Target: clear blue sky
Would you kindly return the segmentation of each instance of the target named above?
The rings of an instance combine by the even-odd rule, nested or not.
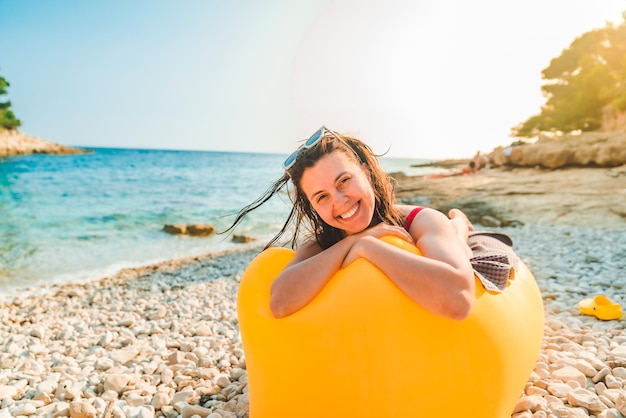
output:
[[[322,124],[360,136],[380,153],[390,148],[389,156],[424,158],[470,157],[477,150],[489,151],[495,146],[510,143],[509,129],[538,111],[542,102],[540,72],[576,38],[591,29],[604,27],[608,20],[619,24],[626,0],[532,0],[511,2],[495,0],[262,0],[129,0],[0,0],[0,74],[10,82],[9,98],[26,134],[69,145],[288,153]]]

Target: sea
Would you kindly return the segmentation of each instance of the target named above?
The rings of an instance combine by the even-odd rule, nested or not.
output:
[[[164,231],[165,224],[212,224],[219,232],[231,225],[238,211],[264,193],[271,184],[282,175],[282,162],[287,155],[257,153],[91,148],[90,153],[69,155],[44,155],[40,154],[0,158],[0,295],[61,283],[85,281],[111,275],[124,268],[149,265],[168,260],[204,255],[237,248],[242,245],[233,242],[232,235],[218,233],[208,237],[169,234]],[[290,202],[287,194],[279,194],[251,214],[233,233],[253,237],[264,244],[280,230],[290,209]],[[380,162],[386,171],[417,175],[430,174],[434,169],[430,167],[413,167],[428,161],[381,157]]]

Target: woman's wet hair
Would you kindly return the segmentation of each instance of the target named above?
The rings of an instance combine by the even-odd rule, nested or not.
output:
[[[312,167],[324,156],[336,151],[344,153],[362,168],[369,176],[375,197],[375,210],[371,225],[377,224],[381,222],[398,226],[402,226],[402,215],[395,207],[394,180],[381,167],[377,160],[378,155],[374,154],[370,147],[358,139],[333,132],[333,135],[324,136],[319,143],[308,149],[304,148],[300,149],[295,162],[283,175],[269,187],[267,191],[252,203],[241,209],[232,225],[223,232],[228,232],[237,226],[248,214],[262,205],[279,192],[286,187],[293,205],[291,210],[282,228],[268,243],[265,248],[270,247],[279,241],[288,231],[293,230],[291,240],[291,247],[296,248],[304,229],[307,236],[312,236],[323,249],[328,248],[342,239],[346,236],[345,232],[329,225],[314,211],[308,199],[300,186],[301,179],[306,169]]]

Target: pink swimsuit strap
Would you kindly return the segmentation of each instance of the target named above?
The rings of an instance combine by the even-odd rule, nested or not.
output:
[[[424,207],[422,207],[418,206],[411,211],[405,220],[404,224],[403,226],[405,230],[409,231],[411,225],[415,217]]]

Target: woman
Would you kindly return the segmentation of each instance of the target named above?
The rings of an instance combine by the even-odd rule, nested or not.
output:
[[[280,232],[267,246],[273,245],[293,224],[292,246],[297,247],[295,257],[272,283],[270,307],[275,316],[279,318],[292,314],[305,306],[320,292],[336,271],[360,257],[367,259],[381,270],[414,302],[439,315],[458,320],[466,318],[471,313],[474,297],[474,272],[470,259],[472,252],[467,243],[469,231],[473,229],[467,217],[459,210],[450,210],[449,218],[434,209],[396,204],[391,178],[383,171],[370,148],[358,139],[343,135],[322,127],[289,157],[284,164],[285,173],[262,197],[242,210],[229,230],[235,227],[246,214],[260,206],[290,182],[293,186],[293,208]],[[387,235],[395,236],[416,245],[424,256],[417,256],[378,239]],[[309,235],[300,245],[298,240],[301,227],[308,227]]]

